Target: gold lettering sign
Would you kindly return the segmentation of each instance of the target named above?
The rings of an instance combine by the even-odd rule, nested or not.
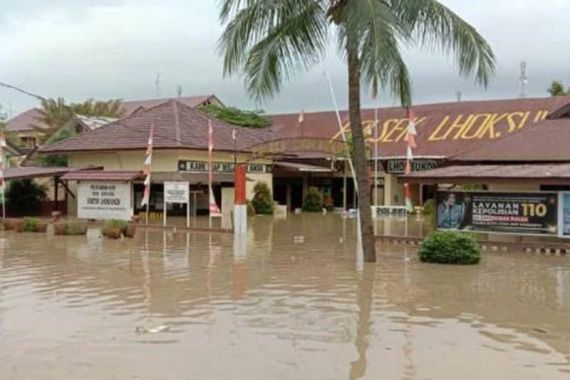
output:
[[[536,111],[517,111],[501,113],[482,113],[445,115],[435,123],[436,127],[427,137],[428,141],[437,141],[482,139],[493,140],[522,129],[530,123],[534,123],[544,120],[548,115],[548,110],[540,110]],[[378,134],[378,140],[374,139],[374,120],[366,120],[362,122],[364,133],[368,142],[392,143],[402,141],[405,137],[408,118],[391,118],[380,122]],[[413,119],[421,136],[421,127],[427,120],[433,120],[429,115]],[[350,124],[348,123],[343,126],[344,133],[350,134]],[[341,139],[341,132],[339,130],[330,141]]]

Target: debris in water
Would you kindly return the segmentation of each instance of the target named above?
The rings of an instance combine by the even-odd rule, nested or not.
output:
[[[140,334],[151,333],[158,333],[167,331],[171,328],[170,327],[165,325],[158,325],[160,326],[152,327],[138,326],[135,328],[135,332]]]

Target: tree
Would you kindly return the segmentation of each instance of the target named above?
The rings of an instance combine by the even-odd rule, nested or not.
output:
[[[494,53],[483,37],[469,23],[435,0],[221,0],[220,19],[226,26],[219,42],[224,58],[224,74],[244,73],[246,87],[255,100],[261,100],[277,93],[285,80],[321,61],[325,55],[331,33],[336,35],[339,49],[347,63],[349,116],[353,148],[353,157],[359,192],[359,203],[364,259],[369,262],[376,260],[370,201],[370,189],[365,141],[361,121],[361,83],[370,88],[374,97],[381,86],[399,98],[403,107],[411,106],[411,86],[409,73],[400,51],[402,45],[418,45],[454,54],[461,75],[468,76],[473,75],[477,83],[487,85],[495,69]]]
[[[92,99],[79,103],[75,103],[67,104],[65,100],[61,97],[56,99],[45,99],[40,102],[42,106],[40,120],[49,126],[53,129],[57,129],[66,123],[74,114],[78,114],[88,116],[122,117],[122,104],[121,100],[96,101]]]
[[[9,210],[12,213],[19,216],[28,215],[26,216],[37,215],[41,212],[43,202],[46,198],[46,188],[29,179],[27,179],[10,181],[6,193],[7,202],[6,203]]]
[[[570,95],[570,87],[566,90],[562,82],[563,81],[553,81],[550,87],[547,91],[549,92],[551,96],[563,96]]]
[[[269,127],[271,124],[270,119],[263,115],[263,111],[247,111],[236,108],[213,104],[199,106],[199,110],[207,114],[208,115],[234,125],[255,128],[262,128]]]

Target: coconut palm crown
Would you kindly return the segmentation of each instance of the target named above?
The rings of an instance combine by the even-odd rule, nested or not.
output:
[[[347,62],[349,118],[353,145],[353,158],[358,187],[364,261],[376,261],[370,202],[370,188],[364,136],[362,131],[360,99],[362,85],[368,88],[375,97],[381,87],[398,98],[404,108],[412,105],[412,91],[410,75],[401,53],[403,47],[422,47],[453,55],[462,76],[473,77],[476,82],[486,87],[495,70],[495,56],[490,46],[474,27],[436,0],[220,0],[220,18],[225,28],[218,44],[224,57],[224,74],[243,73],[245,80],[245,86],[254,99],[262,100],[278,93],[284,83],[323,60],[331,38],[336,39],[339,52]]]

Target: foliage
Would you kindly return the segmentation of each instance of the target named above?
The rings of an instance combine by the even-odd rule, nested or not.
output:
[[[249,217],[254,216],[256,215],[256,211],[254,206],[253,205],[252,201],[248,200],[247,203],[247,216]]]
[[[422,242],[418,252],[420,260],[424,262],[447,264],[477,264],[480,260],[480,249],[475,240],[470,236],[454,231],[436,231],[431,234]]]
[[[32,180],[28,179],[21,180],[14,180],[9,182],[8,190],[6,190],[7,206],[11,213],[18,215],[38,215],[41,211],[43,202],[47,196],[45,187],[38,184]]]
[[[90,99],[80,103],[75,103],[67,104],[64,98],[58,98],[56,99],[47,99],[42,101],[42,106],[41,115],[39,119],[51,128],[55,129],[60,127],[70,120],[73,114],[78,114],[88,116],[122,117],[122,100],[97,101]]]
[[[268,185],[264,182],[257,182],[254,188],[254,196],[252,200],[252,204],[255,210],[255,214],[268,215],[272,215],[274,210],[274,205],[271,193]]]
[[[401,0],[381,1],[359,0],[249,0],[220,0],[220,21],[226,25],[219,42],[224,62],[224,74],[242,74],[248,91],[255,100],[263,100],[279,92],[284,82],[322,62],[325,58],[330,36],[336,35],[337,45],[347,64],[350,124],[353,133],[354,159],[359,183],[366,183],[366,146],[361,128],[360,102],[361,80],[376,96],[380,88],[394,94],[403,106],[411,105],[411,84],[408,69],[401,53],[403,46],[419,45],[453,55],[460,73],[464,76],[474,75],[476,83],[486,86],[495,70],[495,56],[489,44],[474,28],[437,0]],[[366,261],[375,261],[375,246],[372,237],[371,207],[365,207],[369,200],[369,188],[360,188],[363,251]]]
[[[324,205],[322,193],[318,189],[314,187],[310,187],[304,200],[302,210],[308,212],[321,212]]]
[[[565,88],[562,81],[553,81],[550,86],[547,90],[550,94],[552,96],[563,96],[570,95],[570,87],[567,88],[569,89],[565,89]]]
[[[436,209],[436,204],[434,199],[429,199],[425,201],[423,205],[423,213],[426,215],[432,215],[435,213]]]
[[[45,232],[46,227],[45,223],[41,222],[38,218],[26,217],[25,217],[22,222],[22,226],[21,231],[26,232]]]
[[[122,231],[126,228],[127,224],[127,222],[122,220],[112,219],[105,222],[104,228],[109,229],[115,229],[117,228],[121,230]]]
[[[39,155],[38,159],[40,166],[55,167],[64,167],[68,166],[68,160],[67,155]],[[73,136],[74,132],[68,129],[64,129],[58,131],[54,134],[50,136],[49,140],[49,144],[52,144],[68,138]]]
[[[232,107],[228,107],[220,105],[210,104],[199,107],[199,110],[207,114],[208,115],[226,122],[230,124],[246,127],[261,128],[269,127],[271,123],[269,118],[263,115],[263,111],[247,111]]]
[[[68,235],[85,235],[87,231],[87,227],[86,223],[78,221],[66,221],[65,224],[65,234]]]

